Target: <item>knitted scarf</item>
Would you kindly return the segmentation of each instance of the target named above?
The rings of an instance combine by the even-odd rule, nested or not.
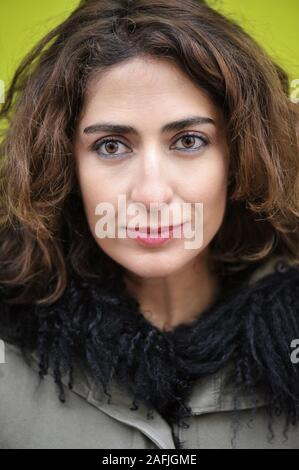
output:
[[[37,350],[40,360],[40,377],[47,375],[50,366],[53,370],[61,401],[66,400],[61,379],[64,374],[68,374],[70,389],[73,384],[73,372],[76,362],[87,369],[109,397],[109,383],[113,377],[134,396],[133,405],[138,408],[137,401],[142,400],[147,403],[149,410],[153,407],[171,424],[186,425],[183,420],[191,411],[185,402],[189,395],[196,380],[216,372],[232,360],[235,367],[233,379],[236,399],[242,387],[254,395],[255,386],[262,386],[269,398],[269,416],[286,414],[286,431],[290,423],[295,424],[299,419],[299,365],[291,361],[291,341],[299,337],[299,267],[278,263],[272,273],[251,284],[244,283],[227,291],[191,323],[181,324],[170,330],[160,330],[149,322],[141,313],[138,302],[128,293],[121,278],[109,283],[72,277],[63,295],[51,305],[8,305],[3,286],[0,304],[0,336],[20,345],[25,356],[28,351]],[[176,447],[181,447],[182,443],[174,436]]]

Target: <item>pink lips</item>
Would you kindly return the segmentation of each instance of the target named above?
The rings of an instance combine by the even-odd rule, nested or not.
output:
[[[182,223],[181,225],[175,227],[171,226],[164,228],[161,231],[161,227],[158,228],[158,232],[153,230],[151,236],[150,233],[150,227],[147,228],[147,233],[144,228],[143,230],[145,231],[139,230],[135,230],[135,232],[138,232],[138,236],[133,239],[140,243],[147,246],[156,246],[164,244],[171,239],[173,234],[173,230],[182,227]],[[153,235],[154,232],[154,237]]]

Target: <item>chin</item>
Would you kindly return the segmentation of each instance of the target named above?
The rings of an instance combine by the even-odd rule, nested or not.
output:
[[[174,274],[187,263],[183,261],[176,260],[178,261],[170,260],[168,263],[165,259],[160,262],[156,260],[146,260],[141,258],[136,258],[136,262],[133,262],[133,259],[129,260],[125,263],[118,260],[118,263],[122,264],[125,268],[137,276],[144,278],[161,278],[170,276]]]
[[[104,252],[117,263],[137,276],[144,278],[157,278],[166,277],[174,274],[191,261],[195,257],[191,250],[187,251],[188,257],[185,251],[169,252],[163,249],[159,251],[154,248],[143,253],[137,252],[133,250],[121,247],[118,247],[102,243],[101,247]]]

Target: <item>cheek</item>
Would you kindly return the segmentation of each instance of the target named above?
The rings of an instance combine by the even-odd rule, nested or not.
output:
[[[200,161],[188,171],[185,171],[184,179],[185,197],[190,202],[201,202],[210,206],[222,201],[226,193],[228,176],[228,170],[226,162],[221,152],[216,152],[208,154],[206,159]]]
[[[201,197],[202,202],[207,204],[208,207],[215,206],[222,203],[226,196],[227,184],[227,179],[225,174],[219,171],[215,171],[205,175],[200,179],[200,186],[199,193]]]
[[[203,204],[203,228],[205,236],[205,240],[209,239],[216,233],[222,222],[225,211],[227,199],[227,168],[222,158],[215,158],[203,165],[191,176],[189,186],[188,184],[189,197],[189,201],[201,203]]]
[[[108,179],[103,177],[100,173],[93,168],[87,167],[82,166],[82,167],[78,169],[78,178],[82,196],[83,203],[87,219],[90,227],[94,235],[95,226],[99,216],[95,214],[95,212],[97,205],[103,202],[113,203],[113,195],[110,184]]]
[[[210,238],[214,236],[220,227],[224,217],[227,200],[227,177],[225,171],[218,171],[206,178],[205,182],[202,187],[203,189],[202,197],[204,216],[204,231],[206,234],[206,238]]]

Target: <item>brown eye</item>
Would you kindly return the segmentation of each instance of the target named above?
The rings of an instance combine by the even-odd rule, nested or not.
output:
[[[113,153],[118,149],[118,143],[117,145],[114,141],[110,141],[105,144],[105,150],[107,150],[109,154],[110,152]]]
[[[183,137],[182,140],[184,144],[188,147],[192,147],[194,144],[195,140],[194,136],[188,136],[190,135]]]
[[[180,147],[176,147],[176,149],[183,151],[197,151],[207,146],[209,142],[208,141],[205,137],[194,134],[185,134],[176,141],[177,142],[182,141],[184,146]]]
[[[128,152],[117,153],[120,147],[123,146],[127,148],[127,146],[119,140],[117,139],[111,138],[108,138],[97,141],[92,147],[91,150],[95,152],[100,156],[104,158],[111,159],[116,159],[123,158],[121,157],[127,153]],[[105,151],[104,153],[102,149],[106,150]]]

